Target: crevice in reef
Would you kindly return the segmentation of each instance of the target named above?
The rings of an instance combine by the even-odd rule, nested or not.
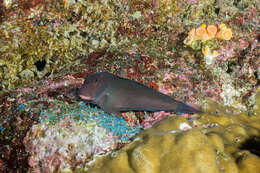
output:
[[[245,150],[247,150],[254,154],[258,156],[260,156],[260,136],[252,136],[241,145],[240,149]]]

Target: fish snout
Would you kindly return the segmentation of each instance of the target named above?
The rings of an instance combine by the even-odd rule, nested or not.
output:
[[[84,100],[93,100],[93,99],[88,93],[87,89],[88,88],[82,87],[78,89],[78,93],[77,93],[80,98]]]
[[[79,97],[85,100],[91,100],[91,97],[89,96],[79,95]]]

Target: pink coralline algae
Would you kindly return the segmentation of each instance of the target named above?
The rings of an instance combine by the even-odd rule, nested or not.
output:
[[[30,152],[29,164],[33,172],[54,172],[55,170],[59,172],[65,169],[73,170],[75,167],[80,166],[85,163],[95,154],[99,154],[112,149],[115,148],[115,141],[110,133],[105,129],[101,127],[95,127],[94,128],[95,124],[86,124],[74,121],[71,117],[66,117],[66,118],[53,125],[49,125],[45,123],[41,123],[33,126],[30,132],[29,132],[24,140],[24,143],[27,151]],[[93,128],[89,127],[93,126]]]
[[[148,116],[147,115],[145,119],[141,124],[145,129],[150,128],[157,122],[161,120],[167,116],[171,115],[171,113],[162,111],[160,112],[156,112]]]
[[[191,4],[196,3],[198,3],[198,0],[187,0],[187,2]]]
[[[84,79],[82,79],[80,80],[75,78],[71,75],[69,75],[65,77],[64,78],[62,81],[51,81],[53,80],[46,81],[46,85],[42,87],[39,88],[37,92],[39,93],[37,94],[40,94],[48,91],[49,90],[54,90],[64,87],[71,85],[81,85],[83,83]]]
[[[217,58],[218,61],[226,61],[231,58],[234,57],[235,53],[235,48],[239,47],[237,45],[237,43],[233,42],[230,43],[220,47],[217,51],[219,54],[219,56]]]

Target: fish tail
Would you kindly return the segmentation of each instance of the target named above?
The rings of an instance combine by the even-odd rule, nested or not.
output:
[[[202,113],[202,111],[198,109],[186,104],[182,102],[179,102],[177,108],[177,113]]]

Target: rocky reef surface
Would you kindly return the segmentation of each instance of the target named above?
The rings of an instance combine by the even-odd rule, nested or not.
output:
[[[2,0],[0,4],[0,173],[21,172],[164,172],[259,172],[259,154],[260,150],[259,127],[260,46],[259,19],[260,6],[258,0],[235,0],[231,1],[217,0],[61,0],[54,1],[47,0]],[[76,94],[84,79],[89,73],[106,71],[125,78],[131,79],[153,88],[176,99],[201,108],[204,113],[191,115],[187,114],[179,115],[162,112],[131,112],[123,113],[121,119],[107,114],[100,109],[79,99]]]

